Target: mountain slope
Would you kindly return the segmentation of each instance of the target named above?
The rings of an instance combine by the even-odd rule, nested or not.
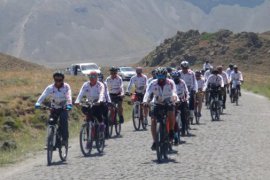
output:
[[[172,35],[178,30],[185,31],[191,29],[198,29],[201,31],[214,31],[222,28],[226,28],[235,31],[249,31],[262,32],[270,29],[269,14],[270,16],[270,1],[259,2],[252,6],[238,5],[228,3],[220,2],[211,6],[211,10],[208,14],[203,7],[212,4],[212,1],[204,1],[200,5],[188,1],[168,0],[116,0],[112,1],[104,0],[79,0],[75,1],[71,0],[29,0],[25,1],[11,0],[11,1],[0,1],[0,51],[38,63],[54,66],[66,65],[74,62],[91,61],[95,61],[103,65],[114,64],[120,60],[123,64],[131,59],[139,60],[145,52],[161,42],[165,38]]]
[[[185,32],[177,32],[177,34],[171,38],[167,39],[154,50],[144,57],[140,64],[147,66],[153,66],[166,65],[179,66],[181,61],[185,59],[189,61],[192,65],[197,64],[202,64],[205,59],[210,59],[214,65],[222,64],[227,65],[231,62],[239,65],[241,69],[250,70],[253,72],[258,72],[261,74],[265,73],[269,74],[270,62],[270,36],[269,32],[259,34],[248,32],[234,33],[228,30],[221,30],[215,33],[199,33],[199,31],[193,30]]]
[[[44,69],[45,67],[38,65],[37,64],[25,61],[12,56],[1,53],[0,54],[0,71],[5,71],[22,70],[33,70]]]

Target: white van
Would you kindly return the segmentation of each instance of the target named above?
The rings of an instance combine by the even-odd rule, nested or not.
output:
[[[72,64],[70,70],[71,71],[70,74],[75,75],[87,75],[91,73],[89,72],[96,71],[100,76],[101,72],[100,68],[97,64],[93,63],[80,63],[78,64]]]

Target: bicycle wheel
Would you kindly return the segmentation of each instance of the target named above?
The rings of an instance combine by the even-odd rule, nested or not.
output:
[[[163,155],[162,150],[162,141],[163,137],[161,123],[157,123],[156,132],[156,137],[157,135],[156,140],[156,146],[157,160],[160,164],[162,160],[162,153]]]
[[[59,152],[59,156],[62,161],[66,161],[68,153],[68,140],[65,145],[62,145],[62,143],[60,143]]]
[[[111,138],[113,133],[113,129],[114,123],[113,118],[114,118],[112,113],[111,110],[108,112],[108,134],[109,138]]]
[[[216,120],[215,119],[215,103],[212,101],[211,100],[210,107],[210,113],[212,121]]]
[[[138,104],[134,104],[132,112],[133,125],[135,130],[138,131],[140,128],[140,123],[141,125],[140,120],[140,109]]]
[[[239,96],[239,90],[240,89],[236,88],[235,99],[236,106],[240,105],[238,104]]]
[[[220,102],[219,101],[215,101],[215,118],[216,120],[220,120]]]
[[[54,146],[53,142],[54,136],[54,128],[55,127],[51,126],[49,127],[48,128],[47,144],[47,165],[50,166],[52,162],[53,152]]]
[[[91,154],[92,149],[93,145],[93,140],[91,136],[91,128],[89,128],[89,124],[87,123],[86,123],[82,125],[80,132],[80,145],[81,151],[84,156],[90,156]]]
[[[100,125],[96,127],[96,147],[99,153],[102,153],[104,149],[105,145],[105,135],[104,130],[101,130],[101,126]]]
[[[121,124],[119,120],[118,114],[116,114],[115,121],[116,119],[115,126],[115,131],[117,136],[119,136],[121,132]]]
[[[140,122],[142,126],[143,130],[147,130],[147,124],[149,124],[144,121],[148,119],[144,119],[145,117],[144,118],[144,113],[143,108],[140,107]]]

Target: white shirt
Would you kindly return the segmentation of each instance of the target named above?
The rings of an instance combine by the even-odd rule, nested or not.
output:
[[[147,82],[147,86],[154,80],[156,80],[152,77],[148,79]]]
[[[209,70],[207,70],[204,75],[205,83],[211,74],[211,71]]]
[[[177,85],[176,83],[176,91],[178,96],[181,101],[186,101],[189,97],[188,98],[189,94],[188,89],[185,83],[181,78],[180,81]]]
[[[42,94],[37,101],[37,103],[41,104],[45,99],[46,97],[50,97],[51,103],[52,108],[56,108],[57,109],[62,108],[68,104],[72,104],[72,100],[71,91],[70,85],[66,83],[64,83],[62,87],[58,89],[54,84],[49,85],[43,92]]]
[[[224,84],[222,76],[218,74],[218,75],[211,74],[206,82],[204,90],[205,89],[209,86],[207,85],[212,85],[210,84],[222,87],[224,87]]]
[[[205,82],[204,79],[199,79],[198,81],[197,79],[198,89],[199,90],[203,90],[205,86]]]
[[[230,79],[230,77],[231,73],[235,70],[228,68],[227,68],[226,72],[229,79]]]
[[[203,69],[205,70],[208,69],[209,69],[213,66],[209,63],[204,63],[203,65]]]
[[[105,89],[103,83],[102,83],[98,81],[97,82],[94,86],[91,86],[89,81],[87,82],[85,82],[81,88],[81,89],[77,98],[75,102],[76,103],[80,103],[83,96],[86,96],[88,100],[88,101],[95,102],[95,101],[100,102],[104,102],[105,97],[104,96]]]
[[[111,102],[111,98],[110,98],[108,89],[107,85],[103,82],[100,83],[103,83],[104,87],[104,102]]]
[[[141,76],[136,75],[132,77],[131,78],[127,88],[127,92],[130,92],[132,85],[135,84],[135,92],[144,94],[147,86],[147,76],[142,74]]]
[[[118,75],[117,74],[116,78],[112,78],[111,76],[107,77],[106,81],[105,82],[106,86],[107,85],[109,93],[112,94],[117,94],[124,95],[124,91],[122,78]]]
[[[197,82],[195,77],[195,73],[191,70],[189,69],[187,73],[183,73],[182,69],[180,72],[181,76],[181,80],[182,78],[185,82],[188,88],[189,92],[192,90],[194,90],[196,92],[198,91],[198,87]]]
[[[236,74],[235,71],[233,71],[230,76],[230,80],[232,83],[232,87],[234,88],[237,86],[235,85],[240,85],[241,83],[242,80],[243,82],[243,77],[241,72],[239,70]]]
[[[144,96],[143,102],[148,102],[152,99],[149,99],[151,94],[153,94],[153,98],[152,102],[158,104],[163,104],[167,102],[176,103],[174,102],[179,101],[178,97],[177,96],[176,87],[174,81],[170,79],[166,79],[165,86],[164,84],[163,88],[159,85],[158,84],[158,79],[152,81],[152,82],[147,88],[146,92]]]
[[[220,74],[222,77],[224,82],[224,86],[225,85],[229,83],[229,79],[226,72],[222,71],[222,73]]]

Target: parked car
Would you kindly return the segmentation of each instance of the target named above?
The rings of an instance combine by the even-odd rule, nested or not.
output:
[[[136,70],[134,68],[130,67],[122,66],[123,67],[119,67],[119,73],[118,71],[119,77],[120,75],[122,79],[125,80],[130,80],[131,77],[135,75],[136,75]]]
[[[93,63],[80,63],[78,64],[72,64],[70,70],[71,71],[70,74],[75,75],[87,75],[91,73],[89,72],[95,71],[97,72],[99,76],[101,76],[101,72],[100,68],[97,64]]]

